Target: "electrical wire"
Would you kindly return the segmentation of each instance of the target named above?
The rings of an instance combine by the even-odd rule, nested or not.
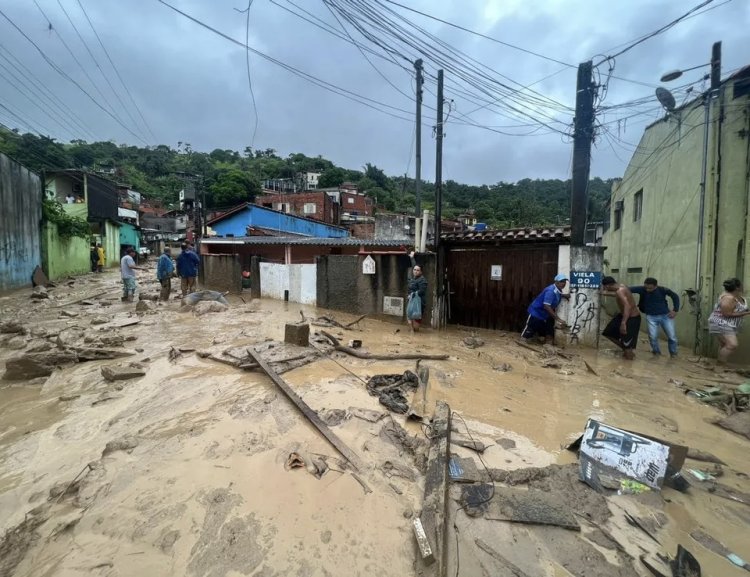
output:
[[[254,126],[251,139],[251,148],[254,148],[254,143],[258,128],[259,120],[257,105],[252,82],[250,62],[250,53],[247,49],[245,52],[246,60],[246,65],[248,85],[254,117]],[[248,5],[245,11],[234,10],[246,13],[246,25],[245,44],[249,45],[250,12],[254,0],[248,0]]]
[[[142,122],[149,134],[153,142],[158,141],[150,126],[146,120],[141,110],[133,96],[127,84],[123,79],[118,69],[101,39],[82,2],[82,0],[76,0],[94,34],[98,42],[114,71],[118,79],[122,85],[134,108],[138,114]]]
[[[4,17],[38,52],[49,66],[56,72],[65,79],[70,82],[75,86],[99,108],[118,123],[128,132],[133,136],[145,144],[147,144],[139,135],[134,132],[110,111],[103,106],[79,83],[58,66],[15,22],[0,9],[0,16]]]

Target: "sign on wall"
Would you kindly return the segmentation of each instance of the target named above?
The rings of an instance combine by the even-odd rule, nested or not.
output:
[[[602,272],[571,272],[570,281],[570,288],[600,289],[602,277]]]
[[[363,261],[362,266],[362,273],[368,275],[372,275],[376,274],[376,263],[372,256],[368,255]]]
[[[385,296],[383,302],[383,313],[386,314],[396,316],[403,316],[404,312],[404,297],[399,297]]]
[[[500,281],[502,280],[502,265],[491,265],[491,280],[495,280]]]

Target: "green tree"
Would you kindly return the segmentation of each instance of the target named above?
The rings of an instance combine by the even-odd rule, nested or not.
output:
[[[213,207],[225,207],[230,206],[244,202],[252,202],[257,195],[261,193],[261,188],[258,182],[247,173],[236,169],[230,169],[219,174],[214,182],[209,189],[211,193]]]

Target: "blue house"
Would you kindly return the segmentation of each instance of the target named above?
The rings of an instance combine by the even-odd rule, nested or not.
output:
[[[226,213],[212,220],[208,221],[208,225],[220,236],[229,237],[244,237],[256,234],[268,234],[280,236],[296,236],[316,238],[341,238],[350,236],[348,230],[344,228],[327,224],[316,220],[292,215],[268,208],[246,203],[234,208]]]

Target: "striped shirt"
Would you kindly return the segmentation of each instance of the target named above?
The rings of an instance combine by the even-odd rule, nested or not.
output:
[[[709,325],[732,330],[736,332],[740,327],[742,323],[743,317],[739,316],[735,317],[725,317],[721,310],[721,297],[716,304],[708,320]],[[735,298],[734,313],[744,312],[749,310],[747,303],[744,299]]]

